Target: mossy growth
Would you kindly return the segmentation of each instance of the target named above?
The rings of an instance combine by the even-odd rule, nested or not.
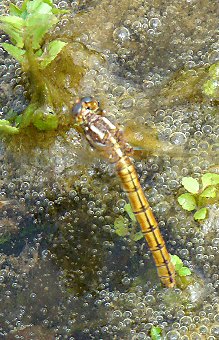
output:
[[[11,3],[10,6],[10,15],[4,16],[0,16],[0,28],[10,36],[11,43],[1,43],[2,47],[18,61],[20,62],[22,71],[27,73],[29,81],[29,85],[28,90],[30,98],[30,104],[21,115],[10,111],[0,122],[0,133],[9,134],[16,134],[24,131],[28,126],[33,125],[39,130],[54,130],[60,125],[65,125],[67,116],[62,114],[63,107],[68,108],[71,97],[77,86],[84,72],[82,67],[74,64],[72,60],[72,54],[77,50],[83,49],[83,45],[71,43],[57,39],[48,41],[49,34],[48,33],[59,21],[61,16],[67,12],[56,8],[51,0],[25,0],[20,8]],[[68,79],[68,86],[66,86],[66,79]]]
[[[203,93],[211,99],[214,100],[219,101],[219,62],[216,62],[216,63],[210,66],[208,73],[208,78],[204,84],[203,85],[202,90],[203,88]]]
[[[219,96],[219,62],[218,62],[210,66],[206,66],[196,67],[186,70],[180,70],[175,72],[171,80],[161,89],[161,94],[162,98],[164,104],[167,105],[189,101],[190,102],[204,102],[209,99],[216,105],[218,104]]]
[[[207,217],[208,211],[206,204],[212,204],[218,202],[219,192],[219,175],[214,173],[207,173],[201,176],[201,185],[198,180],[191,177],[182,177],[182,184],[188,192],[181,194],[178,198],[178,203],[182,206],[183,210],[192,211],[196,210],[194,217],[195,220],[203,220]]]

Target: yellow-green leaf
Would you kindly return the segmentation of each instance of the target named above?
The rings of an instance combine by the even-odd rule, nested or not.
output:
[[[150,333],[151,337],[152,340],[159,340],[163,339],[161,337],[162,329],[159,327],[152,326]]]
[[[183,267],[178,270],[178,275],[181,276],[186,276],[191,275],[191,270],[187,267]]]
[[[134,213],[133,212],[130,204],[128,202],[126,205],[125,203],[124,210],[126,211],[130,218],[133,222],[136,222],[136,218]]]
[[[64,42],[59,40],[54,40],[47,45],[46,50],[42,55],[40,58],[41,60],[40,64],[40,68],[43,69],[49,65],[57,56],[61,51],[63,48],[67,43]]]
[[[10,13],[11,15],[20,16],[22,12],[21,9],[17,7],[17,6],[12,3],[11,2],[9,6],[10,10]]]
[[[171,255],[171,261],[174,266],[176,270],[178,270],[183,267],[183,263],[181,259],[176,255]]]
[[[1,119],[0,122],[0,134],[2,133],[11,134],[15,134],[19,133],[19,129],[15,127],[11,126],[10,122],[7,120]]]
[[[24,46],[23,36],[12,26],[10,26],[6,24],[0,24],[0,29],[2,29],[5,33],[9,35],[10,38],[15,45],[20,48],[23,48]]]
[[[51,12],[52,8],[49,4],[41,0],[35,0],[27,3],[27,12],[31,14],[36,14],[34,13],[41,14],[49,14],[47,13]]]
[[[180,195],[177,200],[178,200],[178,202],[182,207],[184,210],[191,211],[195,209],[196,207],[196,201],[193,195],[189,193],[185,193],[185,194]]]
[[[41,57],[43,53],[42,49],[39,49],[35,52],[35,56],[40,57]]]
[[[4,24],[14,28],[18,30],[20,30],[24,25],[24,20],[21,18],[17,16],[12,15],[14,16],[9,15],[11,16],[0,16],[0,22],[4,23]]]
[[[31,16],[30,16],[26,19],[26,23],[28,34],[32,39],[32,46],[34,50],[38,49],[40,48],[43,41],[45,35],[52,26],[58,22],[58,19],[52,13],[44,14],[40,14],[38,13]]]
[[[46,111],[46,108],[45,110],[42,108],[40,108],[36,110],[33,115],[32,120],[33,125],[38,129],[42,131],[47,131],[56,129],[58,126],[58,118],[54,113]]]
[[[140,230],[139,232],[135,233],[132,239],[134,240],[132,241],[136,241],[135,242],[143,238],[144,236]]]
[[[207,214],[207,208],[202,208],[197,211],[196,212],[194,215],[194,219],[197,220],[202,220],[206,218]]]
[[[211,173],[207,173],[203,175],[201,179],[202,181],[203,189],[204,189],[208,186],[215,185],[219,184],[219,174]]]
[[[126,225],[125,220],[123,217],[124,216],[119,216],[119,217],[115,219],[114,224],[115,231],[117,235],[121,236],[125,236],[129,234],[128,226]]]
[[[1,44],[4,49],[16,59],[22,64],[26,59],[25,56],[25,50],[18,48],[18,47],[8,43],[3,43]]]
[[[36,103],[32,103],[28,105],[28,106],[24,111],[22,115],[18,116],[16,120],[16,123],[19,124],[19,127],[24,128],[30,125],[31,121],[32,118],[34,113],[38,106],[38,104]]]
[[[197,180],[191,177],[183,177],[182,180],[182,184],[186,190],[190,192],[191,193],[195,194],[198,193],[199,189],[199,184]]]
[[[22,12],[25,12],[27,7],[27,3],[31,0],[23,0],[23,2],[21,8]]]
[[[217,190],[215,186],[209,186],[207,187],[206,187],[200,196],[201,197],[212,198],[216,197],[216,194]]]

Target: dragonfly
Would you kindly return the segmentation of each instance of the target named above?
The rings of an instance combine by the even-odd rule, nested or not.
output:
[[[150,206],[146,198],[142,188],[136,171],[134,165],[131,160],[131,155],[132,149],[126,141],[122,130],[105,116],[105,111],[101,108],[99,103],[95,98],[89,97],[84,97],[77,100],[72,110],[72,114],[76,122],[80,127],[91,147],[96,149],[115,166],[116,171],[121,181],[122,186],[128,197],[131,206],[153,257],[161,283],[166,287],[171,288],[175,286],[175,270],[164,240],[162,236],[157,222]]]

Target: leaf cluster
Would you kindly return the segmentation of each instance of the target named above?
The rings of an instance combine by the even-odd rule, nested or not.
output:
[[[191,177],[182,177],[182,184],[188,192],[183,194],[178,197],[178,202],[184,210],[191,211],[196,210],[194,217],[195,220],[202,220],[206,218],[208,210],[206,207],[207,204],[216,201],[218,197],[219,193],[219,175],[214,173],[207,173],[201,176],[201,184],[198,180]]]
[[[185,276],[191,275],[191,271],[188,267],[184,266],[183,267],[183,263],[181,259],[176,255],[171,255],[171,261],[173,264],[175,268],[176,273],[180,276],[180,277]]]
[[[120,236],[124,237],[129,235],[132,240],[136,242],[142,238],[143,238],[143,235],[141,231],[137,232],[135,232],[137,221],[133,212],[130,204],[125,204],[124,209],[128,215],[132,223],[131,226],[129,220],[121,215],[117,218],[115,219],[114,223],[115,233],[119,236]]]
[[[17,115],[15,112],[9,111],[5,118],[0,120],[0,133],[15,134],[20,133],[20,129],[32,124],[40,130],[52,130],[57,128],[58,124],[58,119],[55,114],[51,97],[53,92],[49,89],[50,84],[43,75],[43,71],[54,60],[67,43],[60,40],[55,40],[48,42],[45,41],[45,35],[59,20],[58,15],[68,11],[57,9],[54,5],[52,0],[24,0],[20,8],[11,3],[10,6],[10,15],[4,16],[0,16],[0,28],[9,35],[12,43],[1,43],[2,47],[10,54],[21,63],[23,71],[28,71],[30,86],[32,93],[31,103],[21,115]]]
[[[29,57],[35,58],[38,62],[39,69],[43,69],[51,63],[66,44],[65,42],[59,40],[55,40],[45,45],[42,51],[42,45],[44,41],[45,35],[59,20],[57,14],[63,13],[63,11],[55,8],[51,0],[25,0],[20,8],[11,3],[10,6],[10,15],[6,16],[0,16],[0,28],[8,34],[13,44],[6,43],[2,43],[3,48],[22,64],[24,70],[27,70],[30,62]]]

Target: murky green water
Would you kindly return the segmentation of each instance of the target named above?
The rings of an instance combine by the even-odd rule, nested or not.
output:
[[[49,73],[63,102],[62,121],[69,115],[69,109],[78,96],[91,95],[98,98],[111,119],[126,127],[131,126],[128,137],[136,147],[147,151],[136,152],[135,164],[142,186],[155,213],[170,253],[177,254],[192,271],[191,283],[171,290],[161,287],[148,249],[143,240],[135,242],[129,236],[121,237],[115,233],[114,220],[122,215],[130,226],[131,222],[123,207],[127,201],[112,167],[95,152],[75,129],[68,125],[57,132],[39,132],[29,128],[25,134],[1,140],[1,157],[0,290],[0,338],[11,339],[149,339],[152,325],[162,328],[162,339],[174,340],[179,339],[217,339],[219,331],[218,294],[219,277],[218,273],[219,215],[217,202],[209,206],[209,218],[201,223],[194,221],[193,214],[182,210],[176,200],[181,191],[181,180],[184,175],[199,178],[205,171],[218,171],[218,99],[206,95],[202,85],[208,77],[208,67],[219,59],[217,1],[144,1],[56,1],[57,7],[70,9],[71,14],[65,15],[59,26],[49,36],[53,38],[61,37],[70,43],[68,53],[62,55],[55,66],[56,73]],[[0,103],[2,118],[10,108],[21,113],[28,103],[28,92],[27,77],[21,73],[20,65],[0,48]],[[2,13],[8,10],[9,0],[0,3]],[[83,71],[74,83],[72,74],[79,69]],[[69,78],[67,64],[76,67]],[[1,34],[2,41],[7,40],[7,36]]]

